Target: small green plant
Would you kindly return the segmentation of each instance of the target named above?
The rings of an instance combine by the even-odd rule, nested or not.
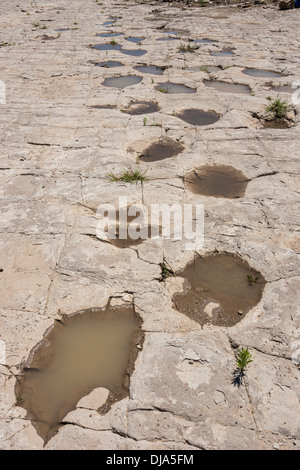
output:
[[[111,40],[109,44],[114,47],[119,44],[114,40]]]
[[[118,182],[122,181],[128,183],[134,183],[140,181],[140,182],[147,181],[147,178],[145,177],[145,173],[141,173],[140,170],[136,169],[134,170],[130,170],[124,171],[122,175],[118,176],[112,173],[110,173],[106,176],[113,182]]]
[[[191,44],[190,39],[187,44],[181,43],[179,47],[179,51],[182,52],[188,52],[192,53],[201,47],[196,44]]]
[[[47,26],[45,25],[41,26],[39,29],[45,30],[46,28],[47,30]]]
[[[14,45],[14,43],[10,42],[6,42],[2,41],[1,43],[0,41],[0,47],[9,47]]]
[[[33,27],[38,28],[40,27],[40,23],[36,22],[35,21],[32,25]]]
[[[289,107],[287,100],[281,100],[277,94],[277,97],[275,98],[268,96],[267,99],[269,102],[269,104],[265,106],[265,110],[268,112],[273,114],[274,119],[276,119],[285,118],[287,114]]]
[[[253,362],[253,359],[251,354],[248,349],[248,348],[249,347],[245,348],[242,347],[238,352],[236,356],[236,365],[237,369],[239,369],[242,374],[243,374],[248,365],[252,362]]]
[[[143,124],[145,127],[147,123],[147,119],[145,116],[143,119]]]
[[[174,275],[174,274],[173,270],[169,267],[167,265],[164,261],[163,263],[160,263],[161,271],[161,276],[159,280],[161,282],[162,282],[169,277],[173,277]]]
[[[156,90],[162,93],[167,93],[167,90],[164,88],[159,88]]]
[[[258,280],[260,278],[256,277],[254,279],[252,275],[247,275],[247,278],[250,285],[255,284]]]
[[[231,67],[230,65],[220,65],[221,70],[225,70]]]
[[[208,67],[206,66],[202,66],[198,68],[200,69],[199,70],[204,72],[209,73]]]
[[[22,396],[18,396],[16,400],[17,404],[17,405],[21,405],[22,404],[24,400]]]

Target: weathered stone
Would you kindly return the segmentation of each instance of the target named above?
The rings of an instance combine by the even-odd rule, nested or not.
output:
[[[79,400],[76,406],[78,408],[85,408],[93,410],[97,410],[103,405],[104,405],[107,399],[109,394],[109,390],[101,387],[92,391],[91,393]]]
[[[46,445],[46,449],[180,450],[220,449],[300,449],[298,388],[299,384],[299,260],[299,112],[288,111],[289,129],[264,129],[256,116],[265,116],[266,96],[277,96],[272,89],[299,81],[299,57],[292,46],[298,26],[298,15],[278,12],[278,4],[244,9],[209,4],[204,13],[198,8],[203,2],[191,2],[185,11],[180,3],[156,5],[118,2],[90,2],[82,9],[82,0],[38,2],[23,10],[8,0],[2,0],[0,51],[2,73],[0,80],[6,83],[6,97],[0,93],[0,189],[1,201],[0,278],[1,282],[0,321],[0,449],[42,449],[44,444],[22,407],[22,397],[15,397],[15,378],[20,372],[20,366],[56,319],[79,310],[126,302],[133,303],[143,322],[144,337],[131,379],[128,397],[115,404],[102,416],[96,411],[106,400],[108,391],[96,390],[79,401],[76,409],[67,414],[57,434]],[[237,254],[267,279],[261,301],[244,316],[236,311],[237,325],[228,329],[199,324],[175,310],[171,297],[185,288],[179,275],[160,282],[163,261],[177,273],[198,254],[186,250],[183,240],[150,240],[123,250],[97,237],[98,208],[106,203],[118,206],[120,196],[133,203],[205,204],[205,244],[198,251],[201,256],[216,250]],[[144,78],[139,84],[122,89],[102,87],[103,79],[119,75],[119,70],[94,66],[107,58],[105,53],[88,47],[96,42],[110,42],[94,35],[108,31],[125,33],[116,39],[123,49],[140,49],[137,45],[128,46],[127,36],[145,36],[141,46],[148,52],[141,58],[109,50],[108,59],[121,61],[123,75],[132,74],[132,67],[141,63],[166,67],[163,77],[135,72]],[[206,165],[230,165],[243,173],[248,183],[244,197],[229,200],[193,194],[186,188],[183,176],[195,168]],[[160,139],[173,139],[185,148],[175,157],[151,163],[136,160],[145,149]],[[220,119],[208,127],[195,127],[177,118],[180,112],[197,107],[220,114]],[[247,345],[253,359],[239,388],[233,379],[237,349]],[[250,86],[251,94],[222,93],[203,84],[208,79]],[[135,184],[108,181],[108,172],[118,175],[137,167],[149,180]],[[132,116],[123,111],[135,101],[157,102],[157,113]],[[154,86],[167,80],[193,88],[194,94],[168,94],[157,91]],[[190,39],[212,39],[192,54],[179,54],[179,44]],[[246,67],[280,73],[277,78],[256,78],[241,73]],[[234,47],[233,56],[211,57],[211,53]],[[180,39],[164,42],[156,40],[169,37],[166,31],[178,32]],[[206,314],[212,316],[217,302],[209,298]],[[101,25],[111,16],[120,18],[108,28]],[[48,26],[45,36],[33,23]],[[280,92],[280,97],[292,102],[292,94]],[[204,66],[215,66],[209,73]],[[294,1],[284,1],[290,8]],[[66,27],[70,31],[54,31]]]

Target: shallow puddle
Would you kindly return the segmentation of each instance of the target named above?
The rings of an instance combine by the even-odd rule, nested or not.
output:
[[[103,86],[120,88],[124,88],[130,86],[140,83],[142,81],[143,77],[136,76],[132,75],[127,75],[129,76],[114,77],[106,78],[102,83]]]
[[[277,78],[283,76],[280,73],[266,70],[254,69],[244,69],[242,72],[247,75],[252,77],[261,78]]]
[[[154,66],[135,66],[134,69],[142,73],[144,73],[156,75],[162,75],[163,73],[163,72],[162,68]]]
[[[285,120],[266,120],[262,122],[265,129],[286,129],[290,127],[291,127],[291,123],[289,121]]]
[[[141,41],[142,41],[146,38],[142,37],[126,37],[128,38],[124,38],[128,41],[136,44],[141,43]]]
[[[199,256],[181,272],[176,275],[185,279],[183,293],[175,293],[173,297],[174,305],[176,309],[202,325],[209,323],[214,325],[230,327],[239,322],[246,314],[251,309],[259,302],[262,296],[265,281],[261,274],[254,270],[244,261],[240,258],[226,253],[221,254],[217,253],[201,257]],[[248,276],[252,279],[253,283],[250,283]]]
[[[240,84],[229,83],[220,81],[208,80],[204,80],[203,83],[208,87],[213,88],[220,92],[240,94],[250,94],[251,90],[249,86]]]
[[[226,51],[211,52],[211,56],[219,57],[228,56],[233,56],[234,54],[233,52],[229,50],[224,50]]]
[[[203,126],[211,125],[212,124],[218,121],[220,118],[219,114],[213,111],[205,111],[197,109],[187,109],[176,115],[178,117],[184,121],[192,125]]]
[[[129,378],[133,370],[138,353],[137,345],[141,347],[143,340],[143,333],[141,329],[141,321],[133,307],[122,307],[114,308],[108,306],[104,309],[94,308],[77,312],[69,316],[64,316],[47,331],[42,341],[34,347],[24,367],[15,391],[18,405],[26,409],[38,432],[45,441],[49,440],[58,430],[64,417],[74,408],[79,399],[91,392],[94,388],[103,387],[110,390],[110,394],[102,411],[107,411],[112,403],[123,398],[128,395]]]
[[[158,38],[157,41],[170,41],[177,40],[180,38],[174,37],[167,37],[165,38]]]
[[[145,219],[142,208],[138,209],[140,207],[133,205],[116,212],[116,228],[114,231],[115,238],[109,238],[109,241],[115,246],[119,248],[128,248],[139,245],[145,241],[146,239],[150,239],[151,237],[152,228]],[[130,226],[132,227],[134,232],[138,232],[137,238],[132,237],[129,232]],[[133,209],[135,208],[136,212],[133,216],[129,214],[130,207]],[[122,223],[122,225],[124,234],[120,238],[120,227]],[[143,227],[144,233],[141,233],[138,227]],[[158,230],[158,235],[162,234],[161,226]],[[120,221],[120,213],[123,219],[124,220]]]
[[[299,85],[297,88],[290,85],[283,85],[276,87],[270,89],[273,91],[279,92],[292,94],[293,93],[298,89],[299,89]]]
[[[191,66],[186,68],[186,70],[192,71],[196,71],[198,72],[200,71],[210,73],[216,73],[221,71],[222,69],[221,67],[215,66],[203,66],[199,65],[197,66]]]
[[[139,49],[133,50],[121,49],[120,53],[121,52],[126,55],[134,56],[138,57],[142,56],[148,52],[145,50]]]
[[[110,44],[97,44],[93,46],[92,47],[92,48],[100,51],[106,51],[117,50],[121,50],[121,45],[117,44],[114,45]]]
[[[170,139],[162,139],[150,145],[139,157],[140,160],[146,162],[154,162],[163,160],[177,155],[184,150],[184,146],[180,143],[174,141]]]
[[[200,44],[210,44],[215,43],[218,41],[206,39],[195,39],[197,40],[193,40],[193,43]]]
[[[243,197],[248,183],[248,180],[242,172],[230,166],[221,165],[219,166],[204,166],[196,169],[184,176],[184,181],[188,190],[196,194],[214,197],[230,198],[230,199]]]
[[[59,32],[63,32],[72,30],[72,28],[58,28],[60,29],[56,29],[53,31]]]
[[[101,37],[105,38],[116,37],[124,35],[124,33],[110,32],[108,33],[104,33],[96,34],[97,37]]]
[[[95,64],[96,66],[108,68],[119,67],[123,66],[125,65],[120,62],[116,61],[105,61],[107,62],[103,62]]]
[[[136,102],[131,103],[129,107],[124,110],[127,114],[134,115],[150,114],[153,113],[158,112],[160,109],[157,103],[155,102],[140,101],[136,101]]]
[[[196,93],[196,90],[186,86],[168,81],[169,82],[159,83],[156,87],[155,85],[155,89],[164,93],[169,94],[191,93]]]

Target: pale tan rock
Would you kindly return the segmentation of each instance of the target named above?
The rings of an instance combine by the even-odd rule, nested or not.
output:
[[[104,405],[109,395],[109,390],[106,389],[102,387],[95,389],[87,395],[79,400],[76,406],[78,408],[85,408],[93,410],[97,410],[103,405]]]

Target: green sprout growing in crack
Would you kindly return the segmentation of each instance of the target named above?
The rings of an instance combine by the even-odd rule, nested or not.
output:
[[[236,358],[236,362],[237,370],[238,368],[241,372],[243,374],[246,369],[251,362],[253,362],[253,359],[251,354],[248,349],[248,348],[249,347],[245,348],[242,347],[238,352]]]
[[[255,284],[258,280],[260,278],[256,277],[254,279],[252,275],[247,275],[247,278],[250,285],[251,285]]]
[[[276,119],[285,118],[287,114],[289,107],[287,100],[281,100],[278,95],[276,98],[269,97],[266,98],[269,102],[269,104],[265,106],[265,110],[270,113],[273,114],[274,119]]]
[[[236,368],[233,372],[233,378],[232,383],[236,386],[241,386],[243,382],[243,378],[245,377],[245,372],[250,363],[254,361],[251,354],[248,349],[248,347],[246,348],[242,347],[236,354],[235,358],[236,360]]]
[[[166,262],[162,262],[164,263],[160,263],[161,271],[161,276],[159,280],[161,282],[162,282],[169,277],[173,277],[174,275],[174,274],[173,270],[169,267],[167,266]]]
[[[147,179],[145,175],[145,173],[141,173],[140,170],[136,169],[134,170],[128,170],[123,172],[122,175],[118,176],[112,173],[110,173],[106,176],[113,182],[118,182],[123,181],[121,182],[131,183],[147,181]]]

